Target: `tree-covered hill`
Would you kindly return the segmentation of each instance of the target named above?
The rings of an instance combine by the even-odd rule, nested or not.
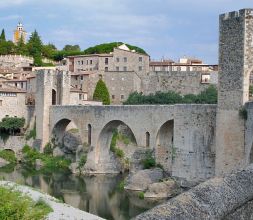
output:
[[[123,44],[122,42],[112,42],[110,43],[106,43],[98,45],[91,47],[88,48],[84,50],[84,53],[87,54],[98,54],[114,52],[113,51],[114,48],[119,46]],[[134,50],[139,53],[143,54],[147,54],[146,51],[141,48],[132,45],[126,44],[129,48],[130,50]]]

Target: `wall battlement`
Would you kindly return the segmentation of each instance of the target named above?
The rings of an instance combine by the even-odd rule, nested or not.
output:
[[[242,9],[238,11],[236,11],[225,13],[220,15],[220,20],[226,20],[233,19],[241,17],[245,17],[250,15],[253,16],[253,9],[247,8],[249,9]]]

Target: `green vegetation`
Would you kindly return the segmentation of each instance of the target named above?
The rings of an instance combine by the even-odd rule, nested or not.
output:
[[[2,158],[7,161],[11,163],[11,164],[15,164],[17,163],[17,159],[14,152],[10,150],[1,150],[0,153],[0,158]]]
[[[142,162],[144,169],[148,169],[152,168],[156,166],[156,162],[154,157],[153,156],[152,152],[151,151],[147,151],[146,156],[145,154],[145,159],[142,160]]]
[[[36,138],[36,124],[34,123],[33,129],[27,132],[25,136],[26,141],[27,140],[30,140],[32,138],[34,141]]]
[[[78,167],[76,168],[78,168],[80,173],[81,173],[81,169],[83,168],[87,161],[87,154],[83,154],[80,159],[78,165]]]
[[[102,79],[100,79],[97,83],[93,96],[93,100],[98,101],[102,101],[104,105],[110,105],[110,97],[109,92],[107,88],[105,83],[104,83]]]
[[[239,115],[242,119],[247,120],[248,116],[248,113],[246,108],[244,107],[242,107],[239,111]]]
[[[251,98],[253,95],[253,85],[250,85],[249,88],[249,94]]]
[[[75,128],[73,128],[67,131],[73,134],[80,132],[79,131],[79,129]]]
[[[2,187],[0,187],[0,198],[1,196],[0,205],[0,219],[5,220],[40,220],[45,219],[45,218],[49,213],[53,211],[51,207],[42,200],[37,201],[39,202],[34,202],[32,199],[27,196],[21,195],[23,194],[19,192],[14,189],[10,189]]]
[[[53,153],[53,149],[54,149],[51,143],[50,142],[46,144],[43,150],[44,154],[48,155],[52,155]]]
[[[84,54],[95,54],[108,53],[113,52],[113,49],[123,44],[122,42],[112,42],[110,43],[106,43],[98,45],[88,48],[85,51],[84,49]],[[130,50],[134,50],[139,53],[143,54],[147,54],[143,49],[138,47],[127,44],[126,44],[129,48]]]
[[[144,199],[144,194],[146,193],[142,192],[139,192],[138,195],[139,199]]]
[[[63,51],[68,51],[66,52],[70,51],[75,52],[80,52],[81,50],[79,45],[65,45],[63,49]]]
[[[13,135],[18,132],[20,132],[21,128],[23,128],[25,124],[25,120],[24,118],[12,117],[5,117],[5,119],[4,117],[0,123],[0,131],[2,131],[10,134]]]
[[[173,162],[176,157],[177,149],[173,144],[171,153],[172,155],[172,160]]]
[[[3,28],[0,36],[0,41],[6,41],[5,32],[5,30]]]
[[[183,96],[178,93],[172,91],[164,92],[156,92],[155,94],[145,95],[141,94],[143,93],[134,92],[130,94],[128,98],[123,104],[126,105],[134,105],[147,104],[151,105],[160,104],[169,104],[186,103],[207,104],[216,104],[217,102],[217,89],[213,86],[209,86],[209,87],[198,95],[190,94]]]
[[[53,157],[53,156],[49,154],[45,154],[41,153],[35,149],[34,149],[27,145],[25,145],[22,150],[23,155],[23,159],[22,164],[27,168],[34,170],[36,169],[36,160],[39,159],[43,162],[43,166],[40,170],[41,172],[46,173],[50,173],[54,171],[68,170],[69,164],[70,166],[70,161],[66,159],[63,157]]]
[[[118,184],[117,188],[119,191],[123,191],[126,184],[124,180],[123,180]]]

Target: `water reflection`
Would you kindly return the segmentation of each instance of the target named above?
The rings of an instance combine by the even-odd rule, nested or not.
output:
[[[132,193],[123,192],[118,189],[118,184],[125,178],[121,175],[116,176],[109,175],[105,175],[78,177],[74,176],[68,173],[37,174],[29,175],[29,171],[19,168],[10,173],[0,171],[0,176],[6,180],[9,180],[21,184],[25,184],[41,190],[73,206],[80,209],[107,219],[116,220],[125,220],[133,217],[158,204],[158,202],[140,200],[136,194]]]

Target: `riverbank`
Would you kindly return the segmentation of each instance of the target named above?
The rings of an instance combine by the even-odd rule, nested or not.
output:
[[[27,196],[31,198],[32,200],[37,201],[42,200],[48,205],[52,208],[53,212],[49,213],[46,219],[49,220],[99,220],[103,220],[103,219],[99,217],[80,210],[61,202],[53,197],[26,186],[19,185],[8,181],[0,181],[0,186],[9,189],[21,192],[22,194]]]

